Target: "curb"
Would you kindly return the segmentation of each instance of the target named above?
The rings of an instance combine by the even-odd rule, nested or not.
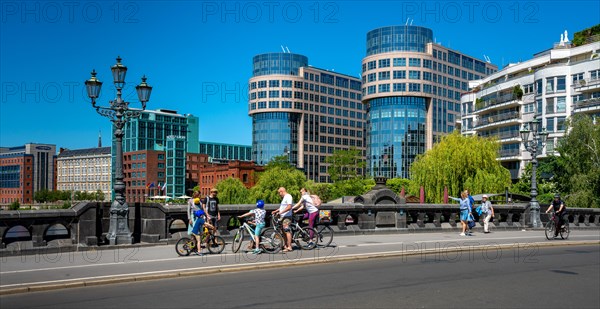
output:
[[[541,247],[577,246],[588,245],[599,245],[600,241],[596,240],[592,241],[587,240],[583,241],[551,242],[536,242],[524,244],[517,243],[496,245],[462,246],[440,249],[442,248],[434,248],[421,250],[399,251],[394,251],[382,253],[368,253],[348,255],[336,257],[328,257],[321,259],[310,258],[293,261],[265,262],[257,265],[235,266],[219,268],[198,268],[184,271],[178,270],[168,270],[163,273],[143,274],[133,274],[120,277],[105,279],[76,279],[72,282],[60,283],[31,284],[27,286],[0,289],[0,296],[5,295],[73,288],[132,282],[136,282],[165,279],[181,278],[194,276],[255,270],[269,269],[309,265],[344,262],[384,258],[405,257],[410,256],[460,252],[467,251],[471,252],[491,249],[514,249],[534,246]]]

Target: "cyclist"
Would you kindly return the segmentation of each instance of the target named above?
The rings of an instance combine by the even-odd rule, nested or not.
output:
[[[258,254],[262,252],[260,248],[260,234],[265,225],[265,220],[266,212],[264,209],[264,200],[258,200],[256,204],[257,208],[249,211],[249,212],[242,215],[238,216],[238,218],[243,218],[249,216],[254,216],[255,229],[254,232],[255,248],[253,252],[254,254]]]
[[[195,237],[196,241],[196,247],[197,251],[195,252],[199,255],[203,255],[201,253],[201,236],[203,232],[204,222],[205,224],[204,215],[205,215],[203,210],[202,209],[198,209],[193,212],[194,218],[194,225],[192,231],[192,235]]]
[[[314,228],[319,212],[318,208],[315,206],[313,201],[309,193],[305,188],[301,188],[300,192],[301,196],[300,201],[292,207],[293,212],[296,213],[300,211],[306,206],[307,213],[305,213],[304,218],[309,220],[309,227]],[[314,237],[313,230],[310,230],[310,235],[311,239]]]
[[[557,217],[554,234],[554,237],[557,237],[560,230],[565,221],[566,209],[564,203],[561,199],[559,194],[555,194],[554,199],[548,208],[545,213],[549,213],[551,211],[550,210],[554,209],[556,217]]]
[[[194,191],[191,198],[188,200],[187,213],[188,222],[192,227],[194,223],[193,221],[194,217],[194,211],[198,209],[202,209],[200,207],[200,201],[199,197],[200,195],[198,191]]]
[[[293,250],[291,246],[291,242],[292,238],[290,225],[291,221],[292,211],[291,211],[293,203],[293,197],[288,193],[284,187],[279,187],[278,192],[282,199],[279,209],[274,210],[271,215],[279,215],[282,222],[282,229],[285,235],[285,244],[284,248],[281,252],[289,252]]]

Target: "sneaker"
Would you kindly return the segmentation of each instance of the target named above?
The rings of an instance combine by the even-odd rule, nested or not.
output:
[[[310,247],[315,245],[314,242],[309,242],[308,245]]]
[[[462,236],[466,236],[466,234],[465,233],[461,233],[458,235]]]
[[[259,249],[254,249],[253,252],[253,254],[258,254],[262,253],[262,249],[258,248]]]

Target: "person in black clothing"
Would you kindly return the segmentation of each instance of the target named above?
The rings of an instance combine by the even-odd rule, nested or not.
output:
[[[560,194],[555,194],[554,199],[546,211],[546,213],[550,213],[550,210],[554,209],[557,218],[556,223],[554,234],[555,234],[554,237],[557,237],[560,230],[565,221],[566,212],[566,208],[563,201],[560,198]]]
[[[202,206],[204,210],[207,215],[207,221],[216,229],[218,229],[217,223],[221,218],[219,210],[219,200],[217,196],[218,192],[216,188],[212,188],[208,197],[202,199]]]

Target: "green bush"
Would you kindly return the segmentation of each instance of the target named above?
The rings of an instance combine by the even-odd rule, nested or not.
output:
[[[18,210],[20,208],[20,204],[18,200],[15,199],[10,205],[9,208],[11,210]]]
[[[67,201],[65,201],[64,203],[63,201],[62,209],[67,209],[71,208],[71,203]]]

